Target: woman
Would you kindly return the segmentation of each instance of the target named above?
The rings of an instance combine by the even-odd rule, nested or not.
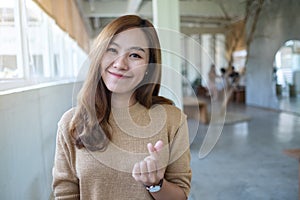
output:
[[[148,21],[133,15],[126,15],[115,20],[105,27],[96,40],[96,44],[90,55],[90,68],[86,79],[78,97],[78,105],[64,114],[58,125],[57,142],[53,172],[53,184],[54,196],[58,199],[101,199],[106,200],[131,199],[160,199],[167,200],[186,199],[189,193],[191,177],[189,144],[187,124],[185,115],[173,105],[171,101],[159,96],[161,69],[161,56],[159,40],[152,24]]]

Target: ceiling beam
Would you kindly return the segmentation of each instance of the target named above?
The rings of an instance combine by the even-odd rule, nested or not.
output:
[[[93,1],[93,11],[91,8],[89,1],[82,1],[83,8],[83,13],[88,17],[117,17],[123,15],[127,13],[138,13],[142,15],[147,15],[152,14],[152,3],[145,1],[145,3],[141,0],[129,0],[127,1],[116,0],[112,1]],[[180,1],[180,15],[183,16],[208,17],[213,16],[217,18],[234,18],[243,15],[244,10],[243,8],[243,4],[236,3],[232,3],[230,11],[228,16],[224,15],[224,10],[229,8],[222,8],[217,4],[211,1]],[[225,4],[226,7],[231,6],[226,4]],[[147,13],[143,12],[147,11]]]
[[[228,25],[232,22],[229,20],[224,18],[216,17],[203,17],[187,16],[181,16],[181,22],[187,23],[202,24],[209,24],[224,25]]]
[[[212,34],[222,33],[226,33],[227,29],[219,27],[191,27],[181,26],[180,31],[184,34],[188,35],[201,34],[209,33]]]
[[[193,0],[195,1],[180,1],[180,7],[181,25],[183,32],[189,33],[222,32],[226,26],[238,20],[243,19],[244,15],[245,5],[244,0],[221,0],[223,2],[219,2],[220,0],[203,0],[199,1]],[[105,26],[106,22],[117,17],[127,14],[137,14],[151,20],[152,16],[152,2],[144,0],[100,0],[102,1],[94,0],[77,0],[82,15],[90,35],[94,35]],[[102,22],[100,24],[96,22]]]

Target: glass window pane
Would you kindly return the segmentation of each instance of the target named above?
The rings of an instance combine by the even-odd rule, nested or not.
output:
[[[0,0],[0,79],[15,78],[22,78],[22,70],[18,70],[17,63],[18,46],[17,43],[18,39],[17,30],[15,22],[15,6],[14,1]]]
[[[28,40],[29,52],[29,60],[30,76],[33,77],[42,77],[44,74],[44,53],[46,49],[47,51],[45,44],[47,38],[45,33],[44,24],[43,13],[41,9],[34,3],[30,0],[26,0],[26,4],[27,24],[27,29],[26,34]]]
[[[51,31],[52,29],[52,35],[53,53],[53,73],[55,77],[62,77],[63,75],[63,53],[63,32],[54,22],[52,25]]]

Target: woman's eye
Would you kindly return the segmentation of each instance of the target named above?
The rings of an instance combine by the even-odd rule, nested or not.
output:
[[[117,50],[114,48],[109,48],[108,47],[107,52],[117,53]]]
[[[133,53],[129,55],[131,56],[129,57],[138,58],[142,58],[139,54]]]

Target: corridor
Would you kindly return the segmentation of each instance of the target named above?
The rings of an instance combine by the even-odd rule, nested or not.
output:
[[[234,124],[224,125],[222,133],[216,145],[208,156],[202,159],[198,159],[198,153],[204,137],[206,133],[208,126],[200,124],[197,134],[191,145],[192,162],[191,163],[193,172],[192,183],[191,200],[205,199],[206,200],[233,200],[237,199],[250,200],[294,200],[298,198],[298,162],[294,159],[287,156],[283,153],[284,149],[300,148],[300,117],[295,115],[242,105],[230,105],[227,111],[238,112],[248,115],[251,119],[248,121]],[[194,130],[198,126],[198,122],[194,120],[189,120],[189,126],[190,130]]]

